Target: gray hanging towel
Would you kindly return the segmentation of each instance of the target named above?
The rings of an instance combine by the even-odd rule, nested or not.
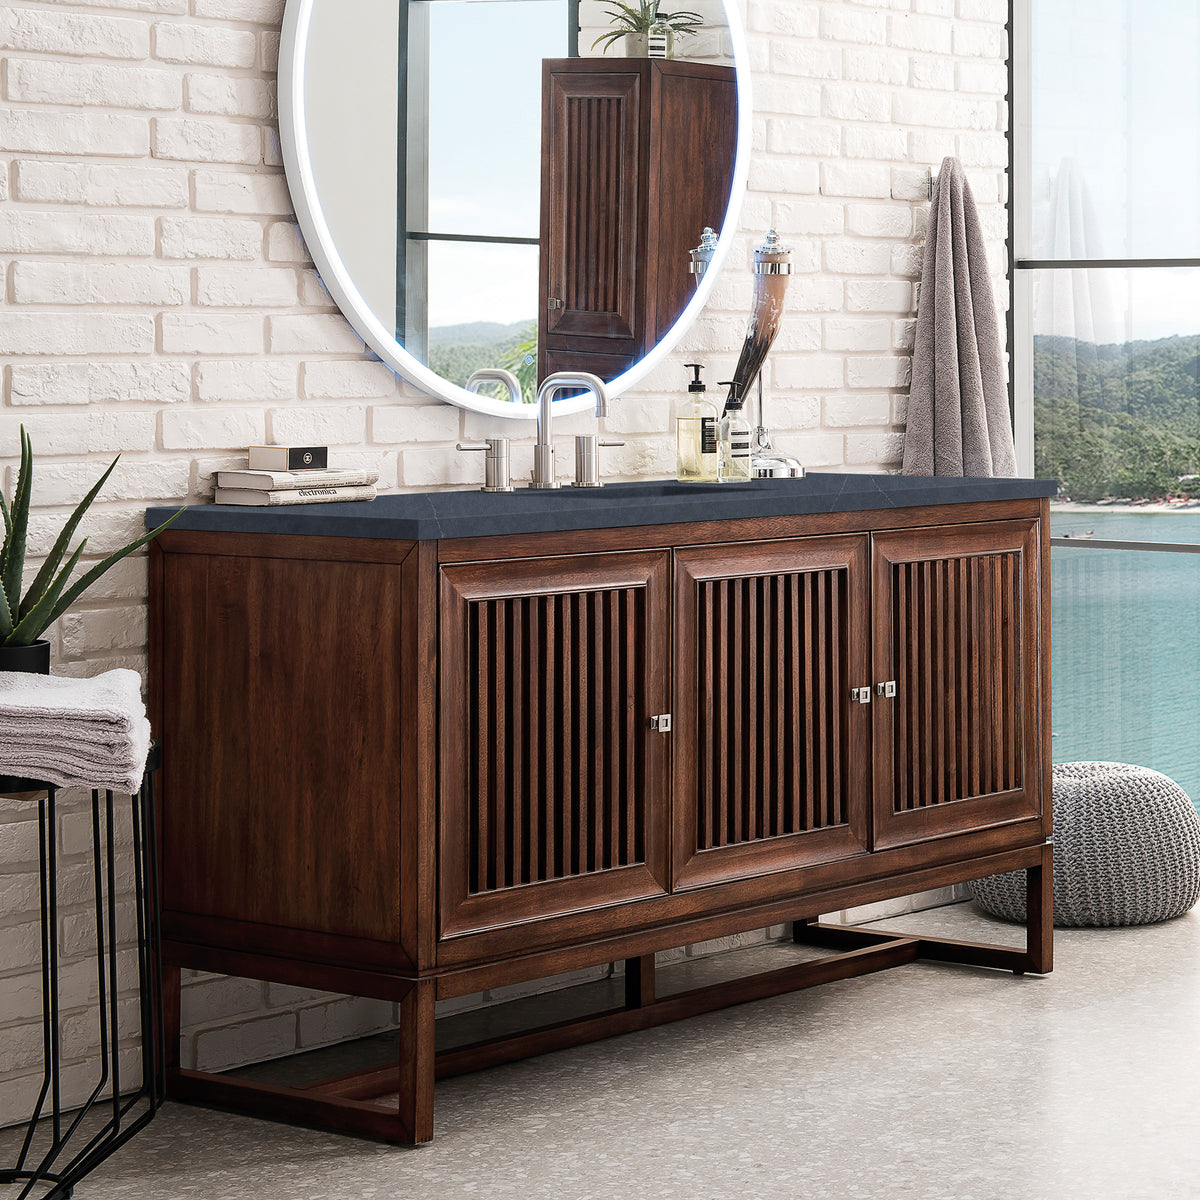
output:
[[[904,474],[956,476],[1016,476],[1016,461],[995,303],[978,214],[959,159],[947,156],[943,162],[934,193],[924,254],[903,459]]]

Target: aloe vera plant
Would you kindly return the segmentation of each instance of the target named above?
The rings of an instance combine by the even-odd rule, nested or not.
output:
[[[606,11],[615,28],[598,37],[592,44],[593,49],[602,44],[606,51],[613,42],[628,34],[646,34],[655,22],[660,20],[678,35],[693,34],[703,23],[702,15],[693,11],[681,10],[671,13],[659,13],[660,0],[638,0],[636,7],[617,0],[609,0],[610,6]]]
[[[106,557],[71,583],[71,576],[88,542],[85,537],[67,559],[68,545],[80,521],[119,461],[119,454],[69,517],[38,573],[22,597],[21,590],[27,542],[33,463],[31,442],[22,425],[20,432],[20,468],[11,504],[0,491],[5,536],[0,556],[0,646],[25,646],[37,641],[45,630],[66,611],[85,590],[115,564],[154,538],[185,510],[181,508],[163,524]]]

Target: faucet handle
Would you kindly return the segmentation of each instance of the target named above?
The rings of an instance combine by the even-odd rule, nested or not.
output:
[[[486,452],[485,467],[485,484],[481,490],[485,492],[509,492],[514,491],[510,475],[509,438],[489,438],[483,443],[458,443],[456,449],[461,452]]]
[[[599,476],[599,466],[598,447],[619,447],[624,445],[624,441],[599,440],[596,435],[577,435],[575,440],[576,450],[576,473],[572,486],[579,488],[597,488],[603,486]]]

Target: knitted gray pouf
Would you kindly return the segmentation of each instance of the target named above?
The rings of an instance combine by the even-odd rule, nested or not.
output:
[[[1125,764],[1101,762],[1075,762],[1053,766],[1054,862],[1054,925],[1070,927],[1135,925],[1165,920],[1183,914],[1200,899],[1200,816],[1184,790],[1161,772]],[[1018,871],[973,881],[968,885],[976,901],[988,912],[1008,920],[1024,922],[1026,913],[1025,871]]]

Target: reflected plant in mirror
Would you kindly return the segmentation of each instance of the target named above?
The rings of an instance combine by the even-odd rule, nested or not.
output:
[[[744,37],[731,0],[695,0],[674,27],[691,29],[686,57],[668,61],[603,56],[589,47],[610,31],[611,0],[287,0],[280,79],[281,131],[287,175],[300,223],[323,281],[354,327],[385,363],[427,392],[476,411],[531,418],[533,397],[547,374],[567,370],[596,374],[617,394],[651,370],[697,316],[716,279],[693,275],[691,255],[708,227],[721,232],[713,262],[718,269],[732,239],[750,149]],[[464,384],[479,369],[500,367],[517,374],[524,403],[511,403],[503,386],[467,393]],[[555,401],[562,412],[583,409],[586,396]]]
[[[639,0],[637,7],[611,0],[608,14],[613,28],[592,42],[592,48],[606,50],[620,39],[625,38],[627,55],[632,51],[659,57],[673,57],[675,37],[693,35],[703,24],[703,17],[699,13],[688,10],[678,10],[673,13],[660,12],[660,0]],[[659,35],[663,44],[656,47],[653,43],[652,35]]]

